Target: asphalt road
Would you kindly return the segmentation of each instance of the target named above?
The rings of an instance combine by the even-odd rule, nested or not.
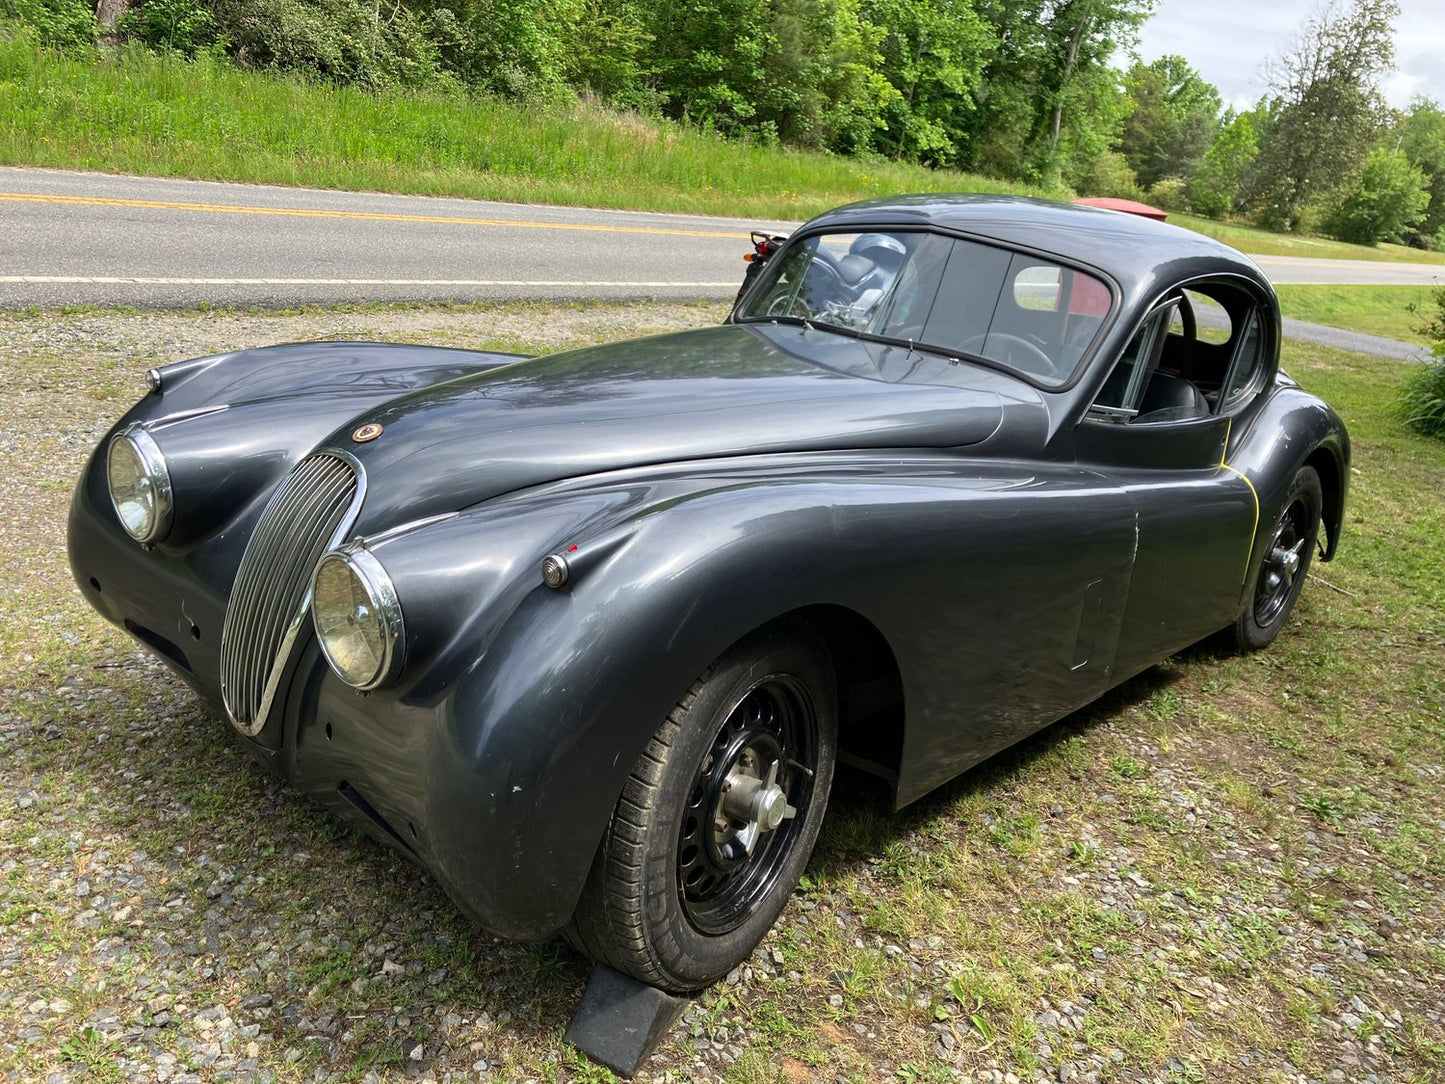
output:
[[[788,224],[706,217],[491,203],[453,199],[340,192],[0,167],[0,309],[84,304],[177,307],[203,303],[269,306],[337,302],[535,298],[725,298],[742,282],[749,229],[761,227],[787,232]]]
[[[303,303],[534,298],[727,298],[740,284],[750,228],[787,232],[795,223],[508,204],[441,198],[342,192],[0,167],[0,309],[73,305],[180,307],[199,304],[281,306]],[[1275,283],[1433,284],[1445,281],[1445,266],[1282,257],[1255,258]],[[1357,349],[1370,349],[1369,338],[1299,326],[1291,334]]]

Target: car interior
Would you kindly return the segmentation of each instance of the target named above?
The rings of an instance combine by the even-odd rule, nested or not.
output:
[[[1132,424],[1187,420],[1230,410],[1250,394],[1264,359],[1262,327],[1254,299],[1245,291],[1227,282],[1202,282],[1170,293],[1146,320],[1096,397],[1094,415]]]

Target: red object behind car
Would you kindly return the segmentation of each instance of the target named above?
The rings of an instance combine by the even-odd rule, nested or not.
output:
[[[1088,197],[1076,199],[1075,203],[1133,214],[1163,222],[1167,220],[1167,212],[1143,203],[1127,199],[1110,197]]]

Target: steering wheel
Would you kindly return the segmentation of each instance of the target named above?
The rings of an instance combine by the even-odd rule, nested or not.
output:
[[[1048,354],[1024,337],[1006,333],[994,332],[974,336],[959,345],[962,351],[1013,365],[1025,372],[1053,379],[1063,379],[1068,375]],[[991,345],[999,344],[1003,346],[1002,356],[982,354],[981,349],[987,343]]]

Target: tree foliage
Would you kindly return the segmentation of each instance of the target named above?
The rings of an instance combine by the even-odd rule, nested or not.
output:
[[[31,27],[40,44],[53,48],[72,52],[93,47],[98,32],[93,9],[87,0],[0,0],[0,21],[14,21]]]
[[[1367,156],[1356,177],[1343,190],[1343,198],[1326,218],[1326,229],[1338,239],[1372,246],[1382,240],[1400,240],[1406,231],[1415,227],[1423,217],[1430,199],[1426,176],[1400,152],[1377,148]]]
[[[1417,97],[1400,120],[1394,133],[1400,149],[1411,163],[1426,176],[1429,193],[1429,202],[1426,211],[1413,236],[1408,239],[1422,247],[1439,247],[1445,227],[1445,113],[1434,99]]]
[[[1191,179],[1220,130],[1221,98],[1217,88],[1203,79],[1182,56],[1167,55],[1147,65],[1137,62],[1125,76],[1129,112],[1123,121],[1118,148],[1133,169],[1140,185],[1149,188],[1164,178]]]
[[[1309,18],[1293,42],[1273,63],[1270,70],[1271,118],[1252,172],[1251,198],[1264,224],[1295,230],[1306,202],[1339,186],[1369,151],[1384,115],[1384,105],[1376,82],[1393,64],[1393,22],[1400,12],[1397,0],[1353,0],[1343,9],[1331,4]]]
[[[1260,134],[1267,119],[1255,111],[1236,115],[1226,114],[1222,127],[1189,182],[1190,203],[1197,213],[1220,219],[1227,212],[1240,209],[1241,182],[1253,164],[1259,150]]]
[[[874,149],[894,157],[947,165],[959,165],[963,154],[956,133],[964,129],[987,58],[996,44],[992,29],[976,12],[969,0],[867,0],[863,16],[881,32],[879,72],[896,92],[884,105],[880,126],[873,141]]]

